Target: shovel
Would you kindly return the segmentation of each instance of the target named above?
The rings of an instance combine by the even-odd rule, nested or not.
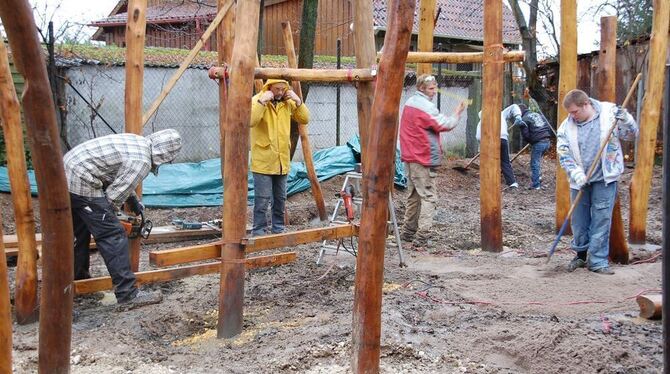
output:
[[[453,166],[452,169],[456,170],[463,173],[466,173],[468,168],[479,158],[480,154],[481,153],[477,153],[467,164],[463,165],[461,165]]]

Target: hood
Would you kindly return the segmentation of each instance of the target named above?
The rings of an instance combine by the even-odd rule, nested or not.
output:
[[[283,83],[285,84],[290,88],[288,81],[280,79],[268,79],[263,86],[261,91],[267,91],[271,85],[278,83]]]
[[[182,139],[179,133],[173,129],[167,129],[159,131],[147,136],[147,140],[151,143],[152,167],[152,172],[157,175],[159,165],[173,161],[182,147]]]

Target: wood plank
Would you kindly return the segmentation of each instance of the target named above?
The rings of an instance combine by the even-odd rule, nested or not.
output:
[[[630,231],[629,238],[632,243],[645,244],[649,198],[653,170],[657,136],[663,96],[663,88],[665,80],[665,67],[667,50],[670,7],[670,3],[666,0],[653,0],[653,22],[649,49],[648,74],[644,97],[642,105],[641,116],[639,120],[640,128],[636,158],[636,165],[630,186],[630,204],[629,217]]]
[[[221,251],[221,241],[212,243],[166,250],[152,251],[149,254],[149,258],[151,266],[163,267],[192,262],[219,258]]]
[[[142,239],[142,244],[149,244],[166,243],[201,239],[216,238],[221,236],[221,231],[206,227],[196,230],[180,230],[171,225],[167,226],[162,226],[154,227],[151,234],[148,239]],[[7,256],[16,256],[18,253],[17,247],[19,242],[16,235],[3,235],[3,241],[8,244],[5,247],[5,252]],[[34,235],[37,246],[41,246],[42,242],[42,235],[38,233]],[[91,248],[96,248],[94,239],[91,242]]]
[[[211,274],[219,272],[222,263],[218,261],[211,263],[201,264],[169,269],[163,269],[140,272],[135,273],[138,285],[170,281],[197,275],[202,275]],[[297,257],[296,251],[278,254],[247,258],[245,261],[245,269],[252,269],[282,265],[295,261]],[[74,281],[75,294],[84,294],[108,290],[113,288],[112,282],[110,277],[101,277],[84,280]]]
[[[269,235],[250,238],[242,238],[241,243],[244,247],[247,254],[275,248],[286,247],[293,247],[298,245],[326,240],[332,240],[354,236],[358,236],[358,226],[346,224],[329,227],[312,229],[286,233]],[[150,263],[154,266],[169,266],[191,262],[214,259],[220,257],[220,246],[222,241],[195,246],[193,246],[157,251],[153,251],[149,253]]]
[[[286,233],[269,235],[242,239],[245,246],[245,252],[250,253],[283,247],[293,247],[302,244],[318,242],[325,240],[332,240],[354,236],[358,236],[358,227],[354,225],[347,224],[321,228],[317,228]]]

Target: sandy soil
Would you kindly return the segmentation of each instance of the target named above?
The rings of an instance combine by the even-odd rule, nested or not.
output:
[[[661,264],[658,260],[626,266],[614,265],[615,276],[600,276],[582,269],[568,274],[564,268],[572,256],[565,237],[555,257],[545,266],[545,255],[554,237],[554,183],[549,181],[543,191],[507,190],[503,192],[504,249],[502,253],[483,253],[479,247],[479,181],[476,169],[464,174],[453,171],[453,162],[439,170],[440,203],[435,223],[435,240],[425,248],[405,248],[408,267],[399,268],[396,248],[390,239],[385,264],[381,367],[385,373],[656,373],[662,370],[662,330],[660,322],[639,319],[635,296],[641,292],[661,288]],[[215,275],[194,277],[152,286],[164,294],[164,302],[124,312],[116,312],[112,293],[76,297],[71,360],[73,373],[274,373],[278,372],[347,373],[351,357],[351,329],[355,258],[347,253],[327,257],[321,267],[315,264],[320,245],[312,244],[290,248],[300,253],[297,262],[280,267],[250,271],[246,276],[244,333],[234,340],[215,339],[219,277]],[[16,372],[37,372],[37,324],[22,326],[14,325],[14,364]],[[314,225],[315,209],[308,192],[289,198],[291,231]],[[219,218],[220,208],[148,210],[156,225],[166,224],[174,217],[204,220]],[[650,204],[648,236],[650,243],[661,244],[661,200],[660,169],[656,170]],[[9,196],[0,194],[4,233],[14,232]],[[528,157],[523,155],[514,165],[521,186],[529,186]],[[331,209],[343,178],[338,176],[323,185]],[[142,268],[148,270],[148,250],[183,246],[189,243],[174,243],[143,247]],[[627,222],[628,190],[630,169],[621,182],[622,208]],[[544,181],[554,180],[554,160],[544,160]],[[395,191],[396,211],[402,217],[406,192]],[[103,276],[107,271],[97,255],[92,256],[94,274]],[[633,249],[633,261],[649,259],[655,253]]]

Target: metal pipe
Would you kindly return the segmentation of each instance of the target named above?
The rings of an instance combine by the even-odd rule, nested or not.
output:
[[[341,106],[341,85],[338,81],[336,84],[336,146],[340,146],[341,124],[340,112]],[[336,44],[336,49],[337,63],[336,67],[338,70],[341,69],[341,39],[338,38]]]

